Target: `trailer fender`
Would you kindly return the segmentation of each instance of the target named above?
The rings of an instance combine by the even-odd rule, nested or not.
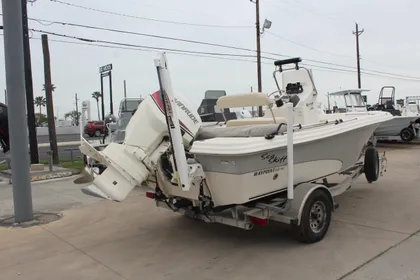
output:
[[[300,225],[303,209],[308,199],[315,190],[321,190],[325,192],[329,198],[333,207],[333,212],[336,208],[335,204],[334,199],[329,189],[325,186],[321,184],[309,183],[302,183],[294,188],[294,199],[290,202],[291,204],[287,211],[282,214],[285,216],[291,217],[290,223],[294,225]]]

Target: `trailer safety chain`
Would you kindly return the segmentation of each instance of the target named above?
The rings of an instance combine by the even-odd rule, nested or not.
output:
[[[380,175],[383,176],[383,172],[386,172],[387,164],[386,152],[384,150],[383,155],[381,159],[381,168]]]

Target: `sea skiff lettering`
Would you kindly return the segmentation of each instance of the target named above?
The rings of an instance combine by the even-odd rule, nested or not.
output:
[[[182,110],[184,111],[193,122],[195,124],[199,123],[198,122],[198,121],[194,115],[195,114],[192,114],[190,110],[179,100],[178,101],[175,97],[175,102],[181,109]]]
[[[254,176],[266,175],[267,174],[279,171],[282,169],[279,167],[274,167],[276,168],[272,168],[268,169],[255,172],[254,171]]]
[[[261,159],[264,160],[265,160],[270,164],[281,163],[285,163],[287,160],[287,156],[285,156],[279,157],[274,154],[270,153],[265,153],[261,155]]]

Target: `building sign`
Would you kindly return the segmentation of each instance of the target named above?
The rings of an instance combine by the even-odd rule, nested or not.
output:
[[[113,70],[112,69],[112,64],[108,64],[108,65],[103,66],[99,68],[99,72],[102,73],[109,71]]]

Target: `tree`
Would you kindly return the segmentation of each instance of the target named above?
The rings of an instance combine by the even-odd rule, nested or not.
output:
[[[92,93],[92,98],[96,100],[97,104],[98,120],[100,120],[99,102],[99,99],[102,98],[102,94],[98,91],[96,91]]]
[[[51,84],[51,88],[52,92],[54,92],[56,88],[57,87],[53,84]],[[45,84],[43,84],[43,91],[45,91]]]
[[[45,114],[40,113],[36,113],[35,116],[37,121],[37,125],[38,127],[42,126],[47,123],[47,118]]]
[[[35,106],[39,106],[39,114],[42,114],[42,107],[45,107],[46,103],[46,98],[42,96],[37,96],[36,98],[35,96],[34,102]]]
[[[80,118],[82,113],[80,112],[76,112],[78,111],[74,110],[70,112],[69,112],[64,115],[65,119],[66,119],[70,118],[72,122],[73,125],[78,126],[79,124]]]

